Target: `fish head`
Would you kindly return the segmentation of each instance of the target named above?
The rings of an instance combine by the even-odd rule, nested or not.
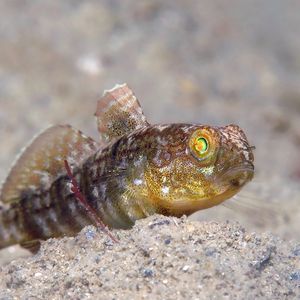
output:
[[[201,125],[174,124],[167,126],[162,126],[157,129],[152,140],[154,145],[148,156],[148,166],[145,173],[147,184],[149,188],[149,196],[161,209],[162,213],[179,216],[184,214],[188,215],[196,211],[217,205],[233,196],[248,182],[254,177],[254,163],[253,150],[241,128],[236,125],[230,125],[222,127],[216,127]]]

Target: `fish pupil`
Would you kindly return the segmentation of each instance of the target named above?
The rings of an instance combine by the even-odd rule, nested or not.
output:
[[[200,153],[200,154],[204,154],[208,149],[208,144],[207,140],[203,137],[198,137],[196,140],[195,146],[194,146],[196,151]]]

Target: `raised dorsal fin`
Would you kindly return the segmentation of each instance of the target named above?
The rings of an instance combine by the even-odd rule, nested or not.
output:
[[[136,97],[126,83],[121,85],[116,85],[113,89],[105,91],[103,97],[98,101],[97,108],[95,115],[97,119],[97,123],[101,141],[108,143],[118,138],[135,130],[149,125],[144,115],[141,107]]]
[[[64,162],[65,158],[71,166],[77,166],[98,149],[98,144],[92,139],[84,135],[79,131],[73,128],[69,125],[57,125],[47,129],[35,138],[27,148],[23,151],[11,170],[7,178],[2,187],[0,194],[0,202],[8,204],[18,202],[22,191],[30,189],[33,190],[40,188],[47,189],[56,177],[65,172]]]

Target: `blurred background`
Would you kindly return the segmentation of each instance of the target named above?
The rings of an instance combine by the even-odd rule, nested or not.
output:
[[[238,220],[250,230],[270,231],[286,239],[300,239],[300,22],[300,2],[296,0],[230,0],[185,0],[155,0],[151,1],[111,0],[92,1],[58,0],[1,0],[0,8],[0,180],[4,179],[12,162],[23,146],[37,133],[51,124],[68,123],[97,139],[95,120],[93,116],[97,99],[101,96],[104,89],[109,89],[117,83],[127,82],[136,93],[150,122],[155,123],[178,122],[194,122],[215,125],[238,124],[244,129],[251,143],[256,146],[255,155],[256,178],[236,199],[226,204],[194,215],[192,219],[221,220]]]

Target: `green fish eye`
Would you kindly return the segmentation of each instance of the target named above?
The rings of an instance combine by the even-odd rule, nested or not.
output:
[[[194,144],[194,148],[199,154],[203,154],[207,152],[208,148],[208,142],[206,138],[202,137],[198,137],[197,139],[196,137]]]
[[[201,161],[205,161],[205,163],[207,163],[211,162],[214,157],[215,152],[216,148],[216,143],[213,134],[208,130],[204,128],[205,129],[199,129],[194,131],[190,138],[189,143],[189,148],[191,152],[191,153],[197,160]]]

